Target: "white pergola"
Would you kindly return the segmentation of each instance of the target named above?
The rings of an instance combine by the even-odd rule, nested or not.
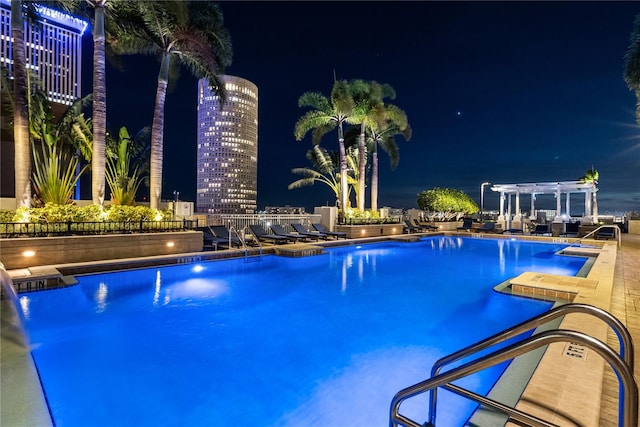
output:
[[[523,183],[513,184],[496,184],[491,187],[491,191],[500,192],[500,220],[506,220],[511,219],[512,209],[512,196],[515,196],[515,201],[514,220],[521,221],[520,198],[522,194],[531,194],[531,215],[535,214],[535,207],[536,195],[543,194],[551,194],[555,195],[556,201],[556,215],[554,222],[562,222],[562,195],[565,194],[565,214],[570,217],[570,195],[573,193],[585,193],[585,198],[584,217],[592,219],[593,223],[598,221],[597,204],[593,202],[595,193],[597,192],[596,184],[592,182],[573,181],[558,182]],[[505,200],[507,200],[507,209],[505,212]]]

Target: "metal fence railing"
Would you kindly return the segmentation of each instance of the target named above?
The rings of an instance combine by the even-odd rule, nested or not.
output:
[[[320,223],[322,219],[322,215],[318,214],[239,214],[235,215],[229,214],[206,214],[206,225],[224,225],[228,228],[232,227],[238,230],[243,230],[251,224],[261,224],[265,230],[270,231],[270,225],[275,224],[279,224],[289,231],[293,231],[290,223],[301,223],[310,230],[312,223]]]
[[[181,220],[177,221],[169,220],[161,220],[159,221],[116,221],[94,222],[70,222],[34,223],[0,223],[0,238],[25,237],[35,237],[77,235],[118,234],[156,232],[181,231],[195,229],[198,225],[198,220]]]

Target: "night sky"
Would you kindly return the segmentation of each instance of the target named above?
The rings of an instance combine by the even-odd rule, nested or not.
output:
[[[298,178],[290,169],[310,166],[304,154],[311,146],[310,136],[298,143],[292,134],[296,120],[307,111],[296,106],[299,96],[310,90],[330,94],[334,78],[373,80],[391,85],[398,93],[393,103],[406,111],[414,134],[409,142],[399,137],[400,159],[398,168],[391,172],[387,155],[381,152],[379,206],[413,208],[419,192],[438,186],[462,189],[479,203],[481,182],[488,181],[495,184],[578,180],[592,165],[600,174],[598,198],[600,213],[640,210],[640,128],[635,122],[635,97],[623,80],[624,56],[640,5],[633,2],[233,2],[220,3],[234,47],[233,63],[225,73],[248,79],[259,87],[258,207],[289,205],[308,208],[335,202],[332,190],[321,184],[290,191],[286,186]],[[196,201],[196,81],[185,68],[168,95],[165,113],[165,153],[163,198],[172,198],[173,191],[179,191],[181,200]],[[122,71],[107,67],[108,123],[113,130],[125,125],[131,133],[151,123],[159,62],[150,57],[124,57]],[[84,39],[83,93],[91,92],[91,34]],[[498,194],[485,191],[485,209],[498,209]],[[322,145],[331,151],[337,149],[337,137],[332,133],[324,137]],[[542,208],[556,208],[552,201]]]

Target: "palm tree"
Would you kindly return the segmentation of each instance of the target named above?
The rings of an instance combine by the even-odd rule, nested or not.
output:
[[[407,141],[410,140],[412,133],[411,127],[408,123],[406,113],[402,110],[394,105],[384,105],[385,122],[378,126],[370,128],[371,135],[370,138],[370,150],[372,154],[371,202],[371,210],[376,212],[378,199],[378,153],[377,151],[378,145],[389,155],[391,163],[392,170],[397,167],[399,160],[399,152],[397,144],[394,137],[401,134]]]
[[[357,208],[365,210],[365,176],[367,154],[365,138],[366,129],[376,127],[384,120],[384,109],[383,98],[395,98],[395,92],[393,88],[387,84],[383,85],[375,81],[367,82],[360,80],[355,80],[350,82],[350,87],[357,104],[348,123],[360,125],[360,131],[358,143],[359,163],[359,178],[357,196]]]
[[[150,182],[150,207],[156,209],[162,194],[164,111],[167,89],[170,77],[170,71],[175,68],[171,59],[179,61],[175,64],[186,66],[196,78],[206,78],[214,91],[224,100],[225,96],[224,84],[218,77],[231,62],[232,51],[229,33],[223,25],[223,17],[218,5],[210,2],[186,1],[171,0],[158,2],[127,2],[126,23],[121,26],[121,33],[111,46],[117,54],[151,54],[160,56],[161,62],[156,93],[151,139]]]
[[[92,203],[102,205],[105,195],[105,151],[106,129],[106,93],[105,42],[106,38],[105,27],[105,17],[108,0],[39,0],[38,3],[71,12],[93,21],[93,40],[94,44],[93,57],[93,105],[92,109],[93,135],[91,153]],[[119,0],[109,0],[110,3]]]
[[[92,113],[93,133],[91,162],[92,192],[92,201],[94,205],[102,205],[105,197],[105,158],[106,136],[106,81],[105,58],[105,11],[108,0],[85,0],[94,10],[93,37],[94,46],[93,57],[93,104]]]
[[[24,38],[23,2],[14,0],[11,3],[11,14],[13,71],[14,133],[14,141],[15,157],[14,161],[15,173],[15,188],[16,208],[30,206],[31,194],[31,187],[30,180],[31,166],[29,134],[28,89],[26,58],[26,50]]]
[[[594,184],[595,188],[593,192],[593,219],[594,223],[598,223],[598,212],[597,199],[596,194],[598,190],[597,188],[599,177],[599,172],[592,166],[579,180],[585,183],[590,183]]]
[[[312,149],[308,150],[307,155],[308,160],[312,163],[312,168],[296,168],[292,169],[292,173],[303,176],[304,177],[289,184],[288,189],[290,190],[314,185],[315,182],[320,182],[328,186],[334,193],[337,201],[339,201],[341,192],[340,177],[339,169],[335,164],[340,162],[335,152],[330,152],[318,145],[314,145]],[[347,175],[348,184],[355,187],[357,183],[356,179],[350,175]],[[347,159],[349,164],[354,167],[356,159],[352,156],[348,156]],[[355,172],[357,172],[355,168],[351,168]]]
[[[302,116],[295,125],[294,134],[298,141],[302,140],[309,131],[313,129],[312,140],[314,145],[318,145],[322,136],[337,127],[340,165],[340,183],[341,187],[340,196],[340,215],[344,216],[344,211],[348,206],[348,196],[347,165],[343,126],[352,113],[355,106],[355,102],[347,81],[341,80],[334,83],[330,99],[317,92],[308,92],[303,94],[298,101],[299,107],[309,107],[313,108]]]
[[[625,55],[625,61],[624,78],[630,90],[634,90],[637,98],[636,111],[636,120],[640,125],[640,14],[636,16],[634,23],[634,28],[632,33],[629,47]]]

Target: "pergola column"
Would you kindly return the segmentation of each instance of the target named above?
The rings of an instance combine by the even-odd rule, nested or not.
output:
[[[502,192],[500,194],[500,205],[499,210],[500,208],[500,214],[499,218],[504,221],[505,220],[504,213],[504,204],[505,194],[506,193]]]
[[[556,215],[554,219],[554,222],[561,222],[561,194],[562,194],[559,188],[556,191]]]
[[[522,215],[520,205],[520,190],[518,189],[515,194],[515,212],[513,220],[509,228],[517,229],[521,229],[522,227]]]
[[[512,200],[511,195],[512,194],[508,193],[508,203],[507,222],[507,228],[513,228],[511,227],[512,217]]]
[[[532,193],[531,196],[531,203],[530,214],[530,218],[535,218],[536,216],[535,211],[535,207],[536,193]]]
[[[570,219],[571,214],[570,213],[570,192],[567,192],[566,195],[566,199],[565,206],[566,214]]]

